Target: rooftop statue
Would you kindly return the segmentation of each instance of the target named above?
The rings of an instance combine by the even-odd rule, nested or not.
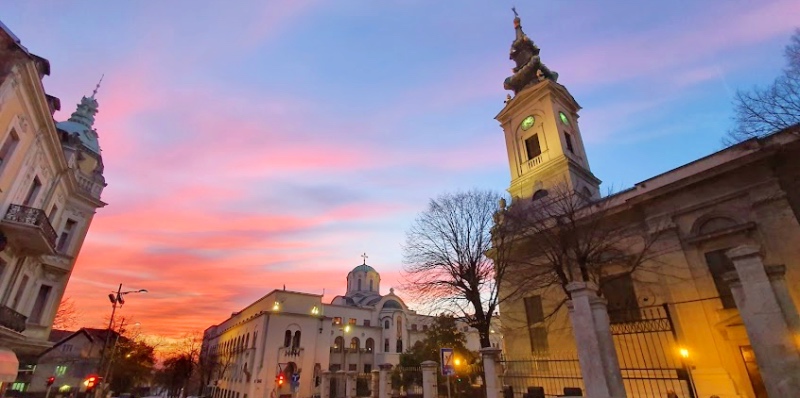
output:
[[[557,81],[558,74],[548,68],[542,63],[539,55],[540,50],[533,42],[523,31],[521,25],[521,20],[514,7],[512,10],[515,16],[514,21],[514,25],[516,36],[511,46],[509,58],[517,64],[512,70],[513,75],[505,79],[503,87],[507,90],[513,90],[515,95],[528,86],[539,82],[546,79]]]

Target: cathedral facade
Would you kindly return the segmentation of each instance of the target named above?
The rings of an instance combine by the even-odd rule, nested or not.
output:
[[[322,371],[337,371],[342,370],[368,374],[382,363],[398,364],[400,355],[415,343],[424,339],[428,327],[433,323],[434,317],[417,314],[390,288],[388,294],[381,294],[379,273],[365,262],[348,273],[346,294],[333,298],[330,303],[323,303],[323,295],[283,290],[274,290],[221,323],[210,327],[204,332],[202,354],[209,362],[213,362],[203,380],[207,385],[207,395],[223,398],[273,397],[294,393],[301,398],[319,395],[319,378]],[[458,327],[466,336],[468,349],[478,351],[480,347],[478,331],[457,320]],[[493,347],[502,347],[502,337],[498,326],[491,338]],[[286,377],[285,384],[278,383],[277,378],[281,373]],[[293,374],[297,381],[292,385]]]

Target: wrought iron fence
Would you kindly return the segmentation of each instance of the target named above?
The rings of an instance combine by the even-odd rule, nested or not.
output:
[[[9,307],[5,306],[0,306],[0,325],[21,333],[26,329],[27,316],[17,312]]]
[[[391,377],[392,391],[392,397],[406,397],[421,398],[423,394],[422,381],[422,372],[421,367],[408,367],[398,366],[393,369]]]
[[[438,393],[440,397],[447,397],[448,382],[450,385],[450,398],[486,398],[485,385],[485,376],[483,366],[480,362],[474,364],[468,364],[456,365],[454,369],[455,374],[449,377],[438,375]]]
[[[356,380],[356,397],[370,397],[372,392],[372,375],[369,373],[358,373]]]

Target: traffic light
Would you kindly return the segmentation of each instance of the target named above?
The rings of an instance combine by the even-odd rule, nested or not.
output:
[[[84,386],[86,387],[86,391],[89,392],[93,391],[96,386],[101,382],[102,378],[98,376],[94,375],[89,375],[84,382]]]
[[[47,387],[49,387],[53,385],[55,381],[55,377],[53,376],[52,376],[47,379],[47,384],[46,382]]]
[[[276,385],[279,387],[283,386],[283,385],[285,382],[285,376],[283,372],[281,372],[277,375],[276,380]]]

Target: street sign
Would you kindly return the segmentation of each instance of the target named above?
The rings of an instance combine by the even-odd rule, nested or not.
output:
[[[454,353],[452,348],[440,348],[440,356],[441,370],[443,375],[446,376],[454,375],[455,373],[453,362]]]
[[[299,373],[293,373],[291,376],[291,382],[294,383],[299,383],[300,375]]]

